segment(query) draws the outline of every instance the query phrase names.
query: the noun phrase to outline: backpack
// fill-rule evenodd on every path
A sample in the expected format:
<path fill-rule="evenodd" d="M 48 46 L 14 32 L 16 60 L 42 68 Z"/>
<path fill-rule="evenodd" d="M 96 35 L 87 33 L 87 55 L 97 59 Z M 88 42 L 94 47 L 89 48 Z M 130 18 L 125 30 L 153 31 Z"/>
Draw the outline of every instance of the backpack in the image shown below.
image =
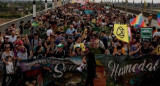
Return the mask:
<path fill-rule="evenodd" d="M 32 43 L 33 45 L 34 47 L 34 37 Z M 42 39 L 38 38 L 38 42 Z"/>

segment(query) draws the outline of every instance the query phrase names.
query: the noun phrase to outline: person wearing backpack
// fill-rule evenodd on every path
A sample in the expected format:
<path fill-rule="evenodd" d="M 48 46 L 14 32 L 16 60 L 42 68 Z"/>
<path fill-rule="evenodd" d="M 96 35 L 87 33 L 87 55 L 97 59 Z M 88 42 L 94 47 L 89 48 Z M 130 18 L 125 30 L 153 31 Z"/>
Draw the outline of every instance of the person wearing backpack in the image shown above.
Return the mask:
<path fill-rule="evenodd" d="M 57 49 L 54 54 L 54 57 L 59 58 L 67 58 L 68 56 L 67 52 L 62 48 L 64 47 L 63 44 L 62 45 L 61 43 L 57 45 Z"/>
<path fill-rule="evenodd" d="M 32 50 L 39 44 L 37 43 L 41 43 L 41 39 L 39 38 L 37 32 L 36 34 L 35 32 L 34 37 L 31 41 L 31 48 Z"/>

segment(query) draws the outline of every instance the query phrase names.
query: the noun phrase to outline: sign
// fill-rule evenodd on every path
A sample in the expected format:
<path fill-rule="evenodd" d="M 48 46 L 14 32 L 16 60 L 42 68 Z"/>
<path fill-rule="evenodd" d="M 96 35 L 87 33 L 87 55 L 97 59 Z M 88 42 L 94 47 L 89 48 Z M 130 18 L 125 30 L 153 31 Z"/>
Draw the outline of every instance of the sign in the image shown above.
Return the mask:
<path fill-rule="evenodd" d="M 94 14 L 92 10 L 86 10 L 84 11 L 86 15 L 89 15 Z"/>
<path fill-rule="evenodd" d="M 154 86 L 160 86 L 160 83 L 156 80 L 159 80 L 160 74 L 160 56 L 156 55 L 145 55 L 138 58 L 136 58 L 129 56 L 125 56 L 113 57 L 112 55 L 96 54 L 95 57 L 97 66 L 101 66 L 105 67 L 106 72 L 108 73 L 106 77 L 107 81 L 106 80 L 106 85 L 109 86 L 123 85 L 128 86 L 150 86 L 154 84 Z M 42 71 L 43 72 L 42 73 L 38 75 L 43 75 L 36 78 L 39 80 L 43 81 L 43 86 L 45 86 L 49 83 L 52 82 L 63 83 L 59 86 L 63 86 L 65 82 L 67 82 L 75 80 L 81 80 L 86 78 L 82 77 L 86 74 L 84 74 L 85 69 L 83 72 L 79 72 L 77 69 L 82 62 L 82 58 L 81 56 L 79 57 L 72 57 L 67 59 L 55 58 L 36 59 L 34 60 L 25 60 L 20 62 L 21 70 L 22 68 L 23 72 L 31 72 L 27 75 L 31 75 L 37 73 L 38 71 Z M 50 70 L 52 71 L 50 72 L 44 72 L 44 69 L 42 70 L 42 68 L 44 68 Z M 82 81 L 77 81 L 75 82 L 79 83 Z M 146 82 L 147 78 L 149 81 Z"/>
<path fill-rule="evenodd" d="M 32 22 L 32 27 L 36 27 L 34 28 L 38 27 L 38 23 L 36 22 Z"/>
<path fill-rule="evenodd" d="M 151 41 L 152 37 L 152 28 L 141 28 L 141 40 L 144 41 L 142 40 L 147 40 Z"/>

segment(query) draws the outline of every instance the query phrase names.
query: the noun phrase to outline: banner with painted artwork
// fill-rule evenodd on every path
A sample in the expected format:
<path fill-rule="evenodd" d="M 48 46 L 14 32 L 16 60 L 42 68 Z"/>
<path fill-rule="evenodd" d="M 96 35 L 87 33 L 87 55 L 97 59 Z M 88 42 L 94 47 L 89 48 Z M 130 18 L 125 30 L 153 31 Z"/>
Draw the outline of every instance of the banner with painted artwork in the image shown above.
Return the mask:
<path fill-rule="evenodd" d="M 66 84 L 66 82 L 74 80 L 77 80 L 74 82 L 79 83 L 80 83 L 82 78 L 83 78 L 82 73 L 83 72 L 79 72 L 77 69 L 82 62 L 82 58 L 80 57 L 76 57 L 78 58 L 71 58 L 67 59 L 55 58 L 39 59 L 33 60 L 35 59 L 25 60 L 20 62 L 20 65 L 21 69 L 24 73 L 24 78 L 32 78 L 34 77 L 36 81 L 36 86 L 43 86 L 50 85 L 48 84 L 55 82 L 53 83 L 57 86 L 62 86 Z M 71 76 L 75 75 L 74 76 L 74 77 Z M 28 80 L 24 81 L 27 82 L 27 81 Z"/>
<path fill-rule="evenodd" d="M 138 58 L 134 58 L 129 56 L 124 56 L 114 57 L 111 55 L 107 55 L 97 54 L 96 56 L 95 54 L 96 62 L 97 66 L 101 66 L 106 68 L 106 85 L 109 86 L 117 86 L 115 85 L 124 86 L 152 86 L 150 85 L 156 86 L 160 86 L 160 83 L 157 81 L 160 80 L 160 56 L 154 55 L 145 55 Z M 67 82 L 74 82 L 81 86 L 85 85 L 84 84 L 84 80 L 86 79 L 86 72 L 85 68 L 82 72 L 80 72 L 76 69 L 78 68 L 82 61 L 82 57 L 81 56 L 79 57 L 72 57 L 68 59 L 49 58 L 45 59 L 29 60 L 20 62 L 21 66 L 21 68 L 27 78 L 30 77 L 36 77 L 37 85 L 38 86 L 50 86 L 51 84 L 57 86 L 65 86 Z"/>

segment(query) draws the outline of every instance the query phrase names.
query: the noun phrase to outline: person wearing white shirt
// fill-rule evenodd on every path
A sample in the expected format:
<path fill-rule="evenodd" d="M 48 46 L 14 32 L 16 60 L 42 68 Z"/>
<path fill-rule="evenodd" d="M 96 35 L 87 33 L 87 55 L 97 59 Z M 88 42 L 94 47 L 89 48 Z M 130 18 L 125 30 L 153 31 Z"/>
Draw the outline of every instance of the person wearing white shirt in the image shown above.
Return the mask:
<path fill-rule="evenodd" d="M 5 62 L 6 68 L 6 75 L 5 73 L 3 78 L 4 80 L 3 79 L 4 82 L 2 83 L 11 84 L 9 83 L 13 80 L 14 70 L 12 59 L 12 57 L 10 56 L 5 57 L 7 58 L 7 61 L 3 59 L 4 64 Z M 9 79 L 6 81 L 6 80 L 8 76 Z M 5 77 L 6 78 L 4 78 L 4 77 Z"/>
<path fill-rule="evenodd" d="M 53 32 L 51 28 L 49 30 L 48 29 L 46 33 L 47 35 L 48 36 L 50 37 L 51 34 L 53 34 Z"/>
<path fill-rule="evenodd" d="M 160 30 L 159 28 L 157 33 L 156 31 L 153 35 L 153 39 L 155 36 L 160 36 Z"/>
<path fill-rule="evenodd" d="M 15 34 L 15 31 L 12 31 L 10 37 L 9 35 L 9 40 L 12 44 L 13 43 L 16 41 L 17 37 Z"/>

